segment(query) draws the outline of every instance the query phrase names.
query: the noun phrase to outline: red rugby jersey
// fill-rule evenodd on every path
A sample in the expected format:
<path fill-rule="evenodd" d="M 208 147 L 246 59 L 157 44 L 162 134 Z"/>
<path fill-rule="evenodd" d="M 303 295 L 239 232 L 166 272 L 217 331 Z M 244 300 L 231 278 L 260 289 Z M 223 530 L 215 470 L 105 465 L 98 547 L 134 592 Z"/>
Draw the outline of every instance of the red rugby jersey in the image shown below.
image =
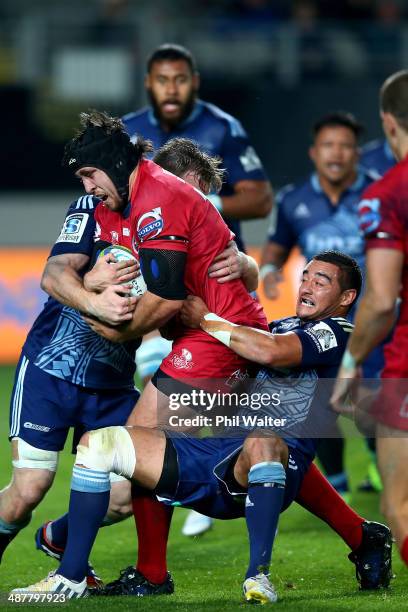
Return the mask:
<path fill-rule="evenodd" d="M 392 341 L 385 347 L 386 366 L 384 372 L 386 377 L 391 375 L 391 371 L 398 376 L 408 377 L 408 156 L 386 173 L 384 177 L 367 188 L 359 205 L 359 212 L 360 228 L 366 237 L 366 249 L 381 248 L 397 249 L 404 253 L 404 261 L 401 280 L 402 284 L 400 312 L 399 317 Z"/>
<path fill-rule="evenodd" d="M 130 222 L 134 250 L 155 249 L 182 251 L 187 254 L 184 276 L 184 283 L 188 293 L 201 297 L 212 311 L 233 322 L 267 329 L 267 323 L 261 305 L 249 295 L 242 281 L 236 280 L 221 285 L 208 276 L 208 268 L 216 256 L 224 250 L 228 243 L 234 236 L 225 223 L 216 208 L 199 191 L 151 161 L 143 160 L 139 165 L 138 173 L 130 194 L 131 206 Z"/>

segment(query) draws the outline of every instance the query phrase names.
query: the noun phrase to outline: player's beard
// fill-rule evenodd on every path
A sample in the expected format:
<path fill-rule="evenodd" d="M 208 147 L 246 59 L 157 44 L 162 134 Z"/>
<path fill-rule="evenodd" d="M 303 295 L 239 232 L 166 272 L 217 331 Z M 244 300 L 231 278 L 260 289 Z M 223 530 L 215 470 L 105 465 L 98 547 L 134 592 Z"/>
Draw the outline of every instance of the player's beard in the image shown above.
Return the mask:
<path fill-rule="evenodd" d="M 177 117 L 171 118 L 164 117 L 161 112 L 161 109 L 150 89 L 147 90 L 147 91 L 150 102 L 153 109 L 154 115 L 161 125 L 170 130 L 175 128 L 181 124 L 191 113 L 193 109 L 195 103 L 196 97 L 196 92 L 192 89 L 190 96 L 185 102 L 180 104 L 180 113 Z"/>

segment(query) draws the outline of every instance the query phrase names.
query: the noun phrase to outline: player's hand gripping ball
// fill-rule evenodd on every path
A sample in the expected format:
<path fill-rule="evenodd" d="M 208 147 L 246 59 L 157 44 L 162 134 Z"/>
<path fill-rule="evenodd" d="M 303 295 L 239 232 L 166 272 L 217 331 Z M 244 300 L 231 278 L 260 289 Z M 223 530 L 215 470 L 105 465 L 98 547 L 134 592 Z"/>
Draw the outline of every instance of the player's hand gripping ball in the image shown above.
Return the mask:
<path fill-rule="evenodd" d="M 117 262 L 128 261 L 138 261 L 131 251 L 131 250 L 123 246 L 117 245 L 112 245 L 102 250 L 99 257 L 101 257 L 110 253 L 114 256 Z M 129 284 L 133 286 L 130 292 L 130 296 L 140 297 L 147 291 L 147 287 L 141 272 L 139 269 L 139 275 L 132 280 L 123 284 Z"/>

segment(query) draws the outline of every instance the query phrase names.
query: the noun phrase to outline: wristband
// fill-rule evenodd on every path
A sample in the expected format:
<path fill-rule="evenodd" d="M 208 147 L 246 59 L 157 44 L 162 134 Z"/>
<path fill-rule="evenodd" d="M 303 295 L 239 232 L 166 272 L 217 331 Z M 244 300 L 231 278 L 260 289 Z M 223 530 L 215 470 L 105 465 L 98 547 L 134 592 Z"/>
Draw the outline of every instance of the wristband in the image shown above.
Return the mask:
<path fill-rule="evenodd" d="M 356 365 L 356 360 L 348 349 L 346 349 L 343 355 L 342 361 L 341 363 L 341 367 L 348 370 L 353 370 L 356 368 L 357 364 Z"/>
<path fill-rule="evenodd" d="M 204 330 L 205 332 L 213 337 L 225 345 L 225 346 L 230 347 L 232 328 L 231 331 L 218 330 L 212 331 Z M 209 321 L 218 321 L 218 322 L 230 325 L 232 327 L 237 327 L 237 325 L 218 316 L 214 313 L 208 313 L 204 316 L 204 320 Z"/>
<path fill-rule="evenodd" d="M 212 194 L 207 196 L 207 198 L 215 207 L 222 215 L 223 208 L 223 204 L 222 199 L 219 195 L 215 194 Z"/>
<path fill-rule="evenodd" d="M 265 276 L 271 273 L 277 272 L 280 269 L 275 264 L 270 263 L 262 265 L 259 271 L 259 275 L 262 281 L 265 277 Z"/>

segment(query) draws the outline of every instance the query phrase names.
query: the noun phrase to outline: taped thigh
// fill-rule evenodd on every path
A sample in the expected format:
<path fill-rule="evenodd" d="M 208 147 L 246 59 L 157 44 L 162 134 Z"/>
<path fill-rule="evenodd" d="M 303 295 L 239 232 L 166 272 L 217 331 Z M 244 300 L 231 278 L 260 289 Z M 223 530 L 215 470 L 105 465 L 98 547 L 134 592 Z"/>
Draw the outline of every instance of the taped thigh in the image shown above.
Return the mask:
<path fill-rule="evenodd" d="M 17 441 L 18 455 L 19 458 L 12 461 L 13 466 L 14 468 L 23 469 L 27 468 L 32 469 L 39 469 L 48 470 L 52 472 L 56 472 L 58 464 L 58 452 L 47 450 L 37 448 L 29 444 L 20 438 L 12 438 Z"/>

